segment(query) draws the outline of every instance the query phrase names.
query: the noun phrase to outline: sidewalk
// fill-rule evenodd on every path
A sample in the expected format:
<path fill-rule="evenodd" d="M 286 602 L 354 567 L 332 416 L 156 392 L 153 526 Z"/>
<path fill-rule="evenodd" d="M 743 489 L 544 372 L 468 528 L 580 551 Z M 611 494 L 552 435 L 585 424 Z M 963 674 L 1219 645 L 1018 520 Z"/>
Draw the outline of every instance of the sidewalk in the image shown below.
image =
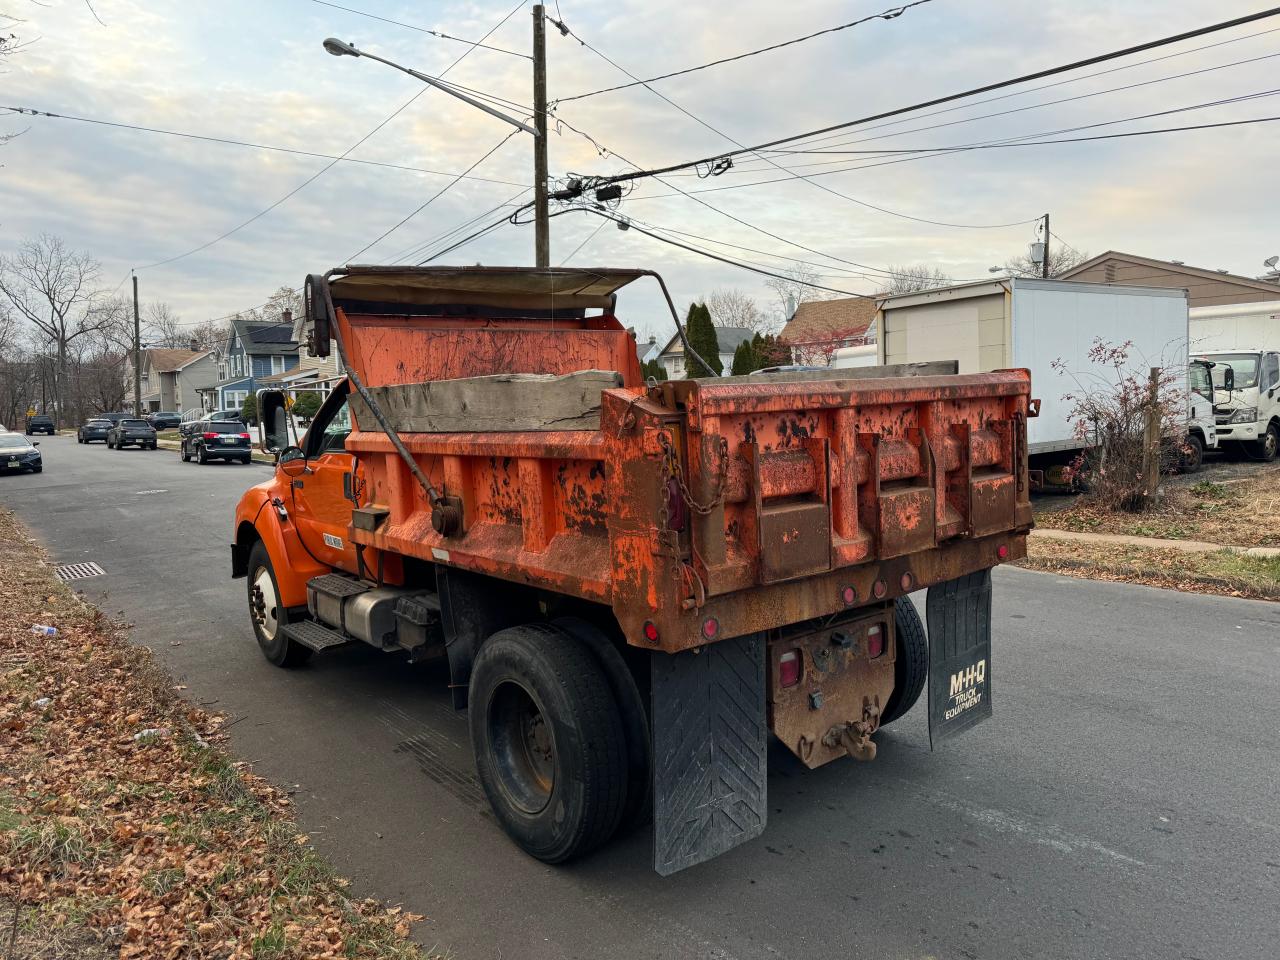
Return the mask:
<path fill-rule="evenodd" d="M 1031 531 L 1031 537 L 1097 544 L 1115 544 L 1153 549 L 1174 550 L 1192 554 L 1211 553 L 1224 551 L 1251 557 L 1280 557 L 1280 547 L 1247 547 L 1217 544 L 1203 541 L 1168 539 L 1115 534 L 1100 534 L 1042 528 L 1037 528 Z"/>

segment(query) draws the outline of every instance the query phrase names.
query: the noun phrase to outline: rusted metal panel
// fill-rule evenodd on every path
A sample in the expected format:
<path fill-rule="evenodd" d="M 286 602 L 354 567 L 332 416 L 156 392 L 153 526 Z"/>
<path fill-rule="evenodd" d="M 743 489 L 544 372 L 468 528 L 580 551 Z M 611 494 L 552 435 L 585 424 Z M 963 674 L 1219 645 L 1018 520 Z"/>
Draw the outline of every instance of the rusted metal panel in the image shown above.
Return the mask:
<path fill-rule="evenodd" d="M 771 730 L 807 767 L 814 768 L 850 754 L 846 734 L 863 743 L 877 729 L 880 713 L 893 690 L 896 655 L 893 605 L 879 605 L 864 615 L 830 624 L 817 631 L 797 635 L 785 631 L 769 644 L 769 710 Z M 788 670 L 798 669 L 799 677 L 793 685 L 784 686 L 782 660 L 789 659 Z"/>

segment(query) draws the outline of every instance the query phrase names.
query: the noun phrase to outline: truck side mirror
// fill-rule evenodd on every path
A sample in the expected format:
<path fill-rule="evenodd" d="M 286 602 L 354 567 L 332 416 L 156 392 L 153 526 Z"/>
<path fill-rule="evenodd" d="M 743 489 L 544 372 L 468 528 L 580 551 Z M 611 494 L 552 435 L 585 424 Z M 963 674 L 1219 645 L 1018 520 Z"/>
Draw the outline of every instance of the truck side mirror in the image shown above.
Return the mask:
<path fill-rule="evenodd" d="M 304 285 L 304 316 L 300 330 L 294 334 L 300 345 L 305 344 L 309 355 L 313 357 L 328 357 L 332 334 L 331 320 L 322 287 L 328 282 L 323 275 L 308 275 Z"/>
<path fill-rule="evenodd" d="M 288 434 L 288 416 L 285 393 L 279 390 L 260 390 L 257 395 L 259 446 L 263 452 L 274 454 L 284 449 L 289 445 Z"/>
<path fill-rule="evenodd" d="M 1234 387 L 1234 370 L 1230 365 L 1225 365 L 1223 372 L 1223 388 L 1229 393 L 1233 391 Z"/>

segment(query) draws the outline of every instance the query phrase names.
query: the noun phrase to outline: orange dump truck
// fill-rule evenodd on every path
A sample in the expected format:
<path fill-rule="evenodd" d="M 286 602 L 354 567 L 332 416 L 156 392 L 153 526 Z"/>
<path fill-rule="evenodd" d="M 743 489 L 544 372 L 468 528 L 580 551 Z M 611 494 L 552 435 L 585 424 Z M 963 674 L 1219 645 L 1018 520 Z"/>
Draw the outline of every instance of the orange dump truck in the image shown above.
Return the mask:
<path fill-rule="evenodd" d="M 766 742 L 770 730 L 810 768 L 844 757 L 874 758 L 876 729 L 907 712 L 928 683 L 931 740 L 959 732 L 990 714 L 990 567 L 1023 556 L 1030 523 L 1025 419 L 1036 411 L 1026 370 L 939 376 L 938 365 L 803 372 L 643 383 L 633 335 L 616 316 L 617 291 L 650 270 L 351 267 L 309 277 L 298 334 L 315 356 L 337 349 L 347 378 L 326 400 L 298 445 L 291 444 L 284 395 L 260 392 L 261 444 L 279 456 L 274 476 L 245 493 L 234 520 L 233 575 L 245 578 L 253 630 L 267 659 L 285 668 L 346 644 L 364 643 L 420 661 L 445 658 L 457 708 L 467 708 L 478 774 L 499 822 L 521 848 L 550 863 L 583 854 L 622 830 L 653 820 L 655 868 L 664 875 L 703 861 L 763 832 L 766 822 Z M 907 593 L 927 588 L 928 635 Z"/>

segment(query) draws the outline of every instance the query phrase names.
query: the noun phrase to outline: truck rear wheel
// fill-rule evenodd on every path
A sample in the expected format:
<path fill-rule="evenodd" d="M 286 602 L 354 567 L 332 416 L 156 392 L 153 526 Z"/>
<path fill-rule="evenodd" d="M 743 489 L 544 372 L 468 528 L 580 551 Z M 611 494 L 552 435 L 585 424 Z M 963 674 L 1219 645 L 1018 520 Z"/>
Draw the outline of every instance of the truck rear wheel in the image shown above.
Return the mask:
<path fill-rule="evenodd" d="M 608 840 L 619 824 L 627 793 L 627 750 L 621 717 L 607 677 L 588 646 L 565 631 L 547 625 L 523 625 L 495 633 L 481 647 L 473 664 L 469 690 L 469 724 L 479 777 L 493 811 L 509 836 L 525 851 L 543 862 L 558 863 L 588 852 Z"/>
<path fill-rule="evenodd" d="M 277 666 L 287 668 L 299 666 L 308 660 L 312 652 L 284 635 L 282 627 L 291 621 L 288 608 L 279 603 L 279 589 L 269 555 L 263 543 L 257 540 L 249 554 L 247 584 L 249 609 L 254 632 L 259 645 L 267 660 Z"/>
<path fill-rule="evenodd" d="M 894 688 L 881 712 L 880 727 L 890 723 L 904 715 L 914 706 L 924 687 L 928 672 L 928 641 L 924 625 L 916 608 L 907 595 L 895 599 L 895 634 L 897 645 L 895 667 Z"/>

